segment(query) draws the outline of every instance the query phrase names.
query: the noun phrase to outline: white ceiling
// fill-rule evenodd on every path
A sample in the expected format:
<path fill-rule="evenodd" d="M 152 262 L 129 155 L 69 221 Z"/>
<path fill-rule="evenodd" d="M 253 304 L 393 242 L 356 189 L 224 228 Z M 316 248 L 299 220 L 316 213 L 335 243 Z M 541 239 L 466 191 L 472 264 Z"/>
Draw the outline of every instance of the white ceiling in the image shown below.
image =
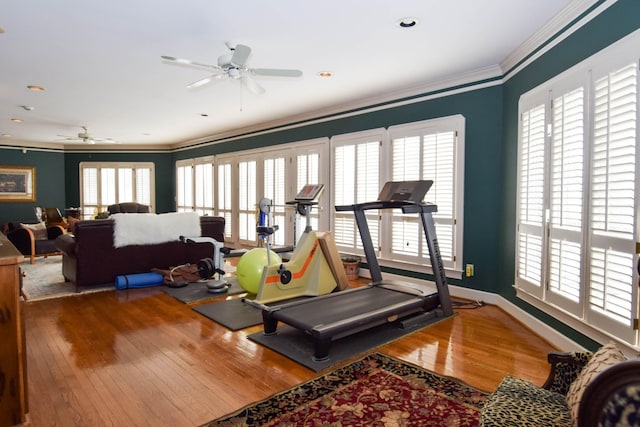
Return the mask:
<path fill-rule="evenodd" d="M 534 47 L 536 39 L 552 34 L 595 1 L 589 0 L 327 0 L 317 2 L 299 0 L 131 0 L 125 1 L 75 0 L 3 0 L 0 6 L 0 112 L 0 144 L 80 147 L 81 143 L 70 144 L 58 135 L 76 136 L 87 125 L 91 135 L 119 141 L 113 148 L 136 147 L 175 147 L 283 123 L 295 118 L 310 118 L 376 102 L 421 93 L 436 84 L 486 74 L 500 75 Z M 185 85 L 208 75 L 207 71 L 167 64 L 159 56 L 173 56 L 216 65 L 218 56 L 229 53 L 225 42 L 251 46 L 250 68 L 297 68 L 305 73 L 301 78 L 254 77 L 267 93 L 257 96 L 230 79 L 195 89 L 187 89 Z M 414 16 L 419 22 L 414 28 L 399 28 L 399 19 Z M 27 85 L 44 86 L 45 92 L 28 91 Z M 317 72 L 330 70 L 334 76 L 322 79 Z M 13 123 L 11 118 L 22 118 L 24 123 Z M 20 106 L 35 107 L 29 112 Z"/>

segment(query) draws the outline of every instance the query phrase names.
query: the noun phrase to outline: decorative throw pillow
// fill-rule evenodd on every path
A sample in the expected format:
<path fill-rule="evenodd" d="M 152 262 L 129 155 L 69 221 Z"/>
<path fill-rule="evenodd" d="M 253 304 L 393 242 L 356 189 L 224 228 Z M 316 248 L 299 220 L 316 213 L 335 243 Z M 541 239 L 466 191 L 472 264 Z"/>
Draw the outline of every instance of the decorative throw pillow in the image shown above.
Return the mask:
<path fill-rule="evenodd" d="M 585 390 L 589 384 L 600 372 L 613 365 L 626 359 L 622 352 L 618 349 L 615 343 L 611 341 L 596 351 L 577 377 L 571 385 L 567 394 L 567 402 L 571 415 L 574 426 L 578 426 L 578 412 L 581 399 Z"/>
<path fill-rule="evenodd" d="M 48 238 L 48 234 L 46 226 L 44 223 L 40 222 L 41 223 L 33 224 L 21 224 L 22 227 L 25 228 L 32 230 L 33 233 L 36 240 L 47 240 Z"/>

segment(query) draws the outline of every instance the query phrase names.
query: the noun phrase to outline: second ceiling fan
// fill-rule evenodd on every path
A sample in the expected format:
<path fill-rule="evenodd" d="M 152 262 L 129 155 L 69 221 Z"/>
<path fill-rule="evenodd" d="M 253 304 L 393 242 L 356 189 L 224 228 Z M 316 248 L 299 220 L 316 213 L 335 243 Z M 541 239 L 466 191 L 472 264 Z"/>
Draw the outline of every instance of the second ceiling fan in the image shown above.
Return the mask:
<path fill-rule="evenodd" d="M 88 132 L 88 128 L 86 126 L 82 126 L 83 131 L 78 133 L 74 138 L 74 136 L 58 135 L 60 137 L 64 137 L 63 141 L 72 142 L 80 142 L 92 145 L 98 143 L 116 143 L 116 141 L 111 138 L 107 138 L 95 137 Z"/>
<path fill-rule="evenodd" d="M 220 56 L 217 61 L 217 65 L 202 63 L 186 59 L 178 58 L 170 56 L 160 56 L 164 61 L 178 65 L 182 65 L 205 70 L 213 73 L 188 85 L 187 88 L 194 88 L 203 86 L 219 80 L 227 79 L 238 80 L 252 92 L 256 94 L 262 94 L 266 90 L 254 80 L 251 76 L 292 77 L 300 77 L 303 75 L 302 71 L 295 69 L 250 68 L 247 64 L 252 49 L 248 46 L 240 44 L 233 46 L 227 42 L 226 46 L 230 49 L 231 53 Z"/>

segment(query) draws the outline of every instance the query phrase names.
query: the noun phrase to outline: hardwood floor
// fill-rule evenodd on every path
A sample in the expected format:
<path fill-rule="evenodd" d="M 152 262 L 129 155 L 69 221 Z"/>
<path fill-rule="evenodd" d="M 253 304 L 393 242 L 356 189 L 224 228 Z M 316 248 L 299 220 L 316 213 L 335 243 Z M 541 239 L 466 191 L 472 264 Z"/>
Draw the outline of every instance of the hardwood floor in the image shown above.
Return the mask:
<path fill-rule="evenodd" d="M 261 325 L 235 333 L 203 316 L 156 288 L 112 291 L 25 303 L 27 344 L 30 418 L 33 426 L 196 426 L 320 375 L 247 339 L 250 333 L 261 330 Z M 489 391 L 494 390 L 505 375 L 513 375 L 542 385 L 548 372 L 546 357 L 552 346 L 531 332 L 523 325 L 496 307 L 486 306 L 476 309 L 456 308 L 457 315 L 378 349 L 382 352 L 405 360 L 442 374 L 456 377 L 475 387 Z"/>

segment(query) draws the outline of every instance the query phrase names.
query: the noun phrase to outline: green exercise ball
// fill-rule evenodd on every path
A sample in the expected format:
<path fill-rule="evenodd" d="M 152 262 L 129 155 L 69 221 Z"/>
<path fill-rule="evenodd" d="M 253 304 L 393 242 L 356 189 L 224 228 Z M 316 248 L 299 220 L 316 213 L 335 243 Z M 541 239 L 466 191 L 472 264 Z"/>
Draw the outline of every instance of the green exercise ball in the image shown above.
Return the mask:
<path fill-rule="evenodd" d="M 236 266 L 236 274 L 238 282 L 243 289 L 252 294 L 257 294 L 262 280 L 263 269 L 270 260 L 270 265 L 276 265 L 281 263 L 281 258 L 273 251 L 269 250 L 269 261 L 267 258 L 267 248 L 255 248 L 242 255 Z"/>

